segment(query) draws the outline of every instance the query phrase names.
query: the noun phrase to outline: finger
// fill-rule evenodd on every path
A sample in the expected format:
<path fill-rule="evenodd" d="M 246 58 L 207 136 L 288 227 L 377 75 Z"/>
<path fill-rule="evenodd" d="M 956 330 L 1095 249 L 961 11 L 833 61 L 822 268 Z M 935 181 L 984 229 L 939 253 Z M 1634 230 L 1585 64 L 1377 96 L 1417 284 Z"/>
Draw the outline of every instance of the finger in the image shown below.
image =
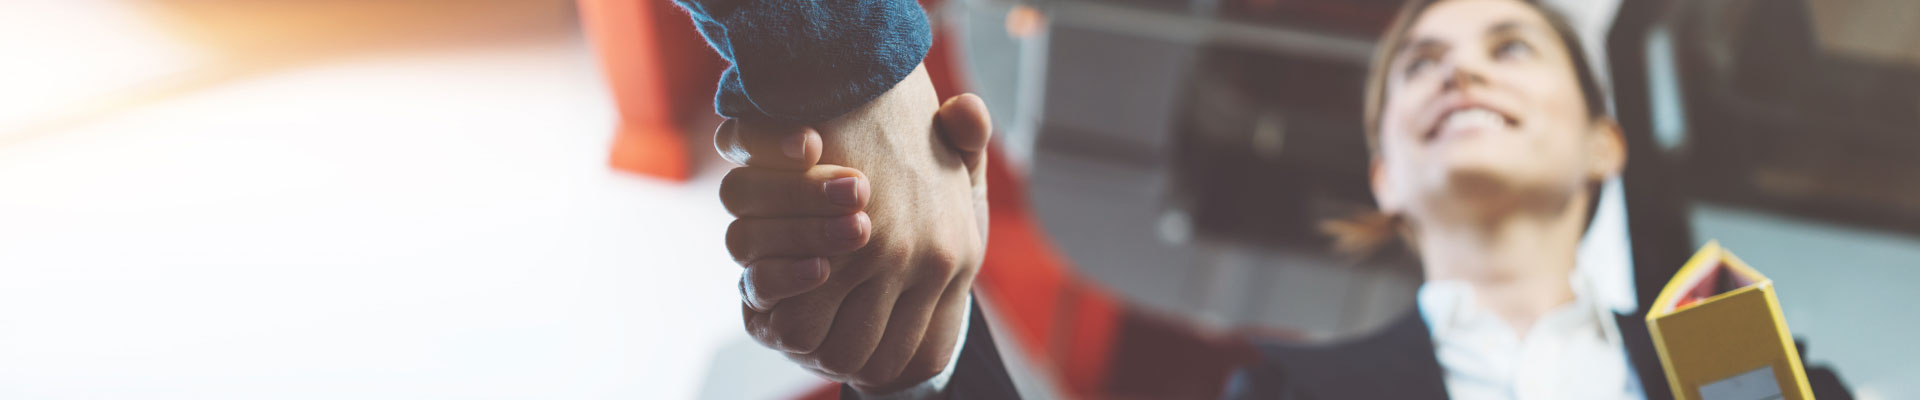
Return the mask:
<path fill-rule="evenodd" d="M 923 381 L 943 371 L 951 359 L 961 332 L 964 319 L 968 318 L 966 312 L 972 306 L 967 299 L 974 276 L 964 275 L 951 280 L 941 295 L 939 302 L 935 307 L 935 312 L 928 324 L 928 328 L 913 358 L 900 374 L 900 381 Z"/>
<path fill-rule="evenodd" d="M 805 370 L 827 380 L 837 382 L 842 382 L 846 379 L 842 377 L 835 376 L 827 372 L 816 367 L 811 366 L 811 356 L 806 354 L 787 353 L 783 353 L 788 359 Z"/>
<path fill-rule="evenodd" d="M 821 347 L 843 303 L 854 289 L 862 285 L 864 281 L 843 276 L 838 279 L 828 281 L 816 289 L 785 299 L 767 313 L 753 313 L 750 308 L 745 311 L 755 317 L 748 320 L 748 332 L 757 341 L 770 348 L 787 353 L 810 354 Z"/>
<path fill-rule="evenodd" d="M 804 169 L 817 163 L 822 152 L 821 139 L 817 131 L 810 127 L 765 121 L 751 121 L 736 119 L 730 119 L 723 122 L 715 131 L 715 147 L 722 157 L 739 165 L 783 169 Z"/>
<path fill-rule="evenodd" d="M 870 197 L 871 191 L 870 185 L 863 173 L 855 169 L 831 165 L 816 165 L 803 172 L 753 167 L 740 167 L 732 170 L 721 180 L 720 191 L 721 201 L 730 214 L 743 218 L 764 217 L 843 216 L 862 210 Z"/>
<path fill-rule="evenodd" d="M 727 247 L 736 261 L 748 261 L 771 257 L 816 257 L 842 255 L 861 248 L 867 243 L 872 231 L 870 218 L 863 211 L 849 215 L 834 217 L 757 218 L 738 219 L 729 225 L 726 239 Z"/>
<path fill-rule="evenodd" d="M 936 116 L 940 133 L 949 145 L 961 153 L 961 158 L 968 172 L 972 184 L 978 230 L 984 236 L 988 226 L 987 177 L 989 150 L 992 132 L 990 115 L 983 100 L 972 94 L 963 94 L 951 98 L 942 105 Z"/>
<path fill-rule="evenodd" d="M 772 309 L 782 300 L 808 291 L 818 287 L 825 282 L 830 272 L 825 260 L 821 258 L 808 258 L 796 260 L 783 258 L 757 260 L 742 271 L 739 285 L 743 302 L 757 312 L 766 312 Z"/>
<path fill-rule="evenodd" d="M 799 366 L 803 369 L 823 379 L 834 382 L 847 383 L 850 378 L 834 374 L 815 366 L 814 356 L 807 354 L 787 353 L 783 353 L 792 363 Z"/>
<path fill-rule="evenodd" d="M 852 383 L 870 393 L 887 393 L 897 390 L 901 382 L 920 382 L 918 379 L 903 379 L 903 373 L 922 342 L 943 292 L 951 281 L 943 281 L 909 290 L 902 295 L 891 311 L 884 334 L 863 368 L 853 378 Z"/>
<path fill-rule="evenodd" d="M 892 282 L 870 281 L 850 293 L 835 316 L 830 330 L 817 350 L 811 354 L 816 367 L 836 376 L 851 378 L 861 371 L 877 347 L 889 323 L 892 309 L 900 294 L 900 290 Z M 774 319 L 782 317 L 776 312 Z"/>
<path fill-rule="evenodd" d="M 958 95 L 947 100 L 936 113 L 936 119 L 944 137 L 957 150 L 967 153 L 974 153 L 984 151 L 990 141 L 992 129 L 990 116 L 984 101 L 976 95 L 970 93 Z"/>
<path fill-rule="evenodd" d="M 763 346 L 773 350 L 785 352 L 778 337 L 778 333 L 771 325 L 771 313 L 754 310 L 751 305 L 742 302 L 741 306 L 743 317 L 743 324 L 750 336 Z"/>

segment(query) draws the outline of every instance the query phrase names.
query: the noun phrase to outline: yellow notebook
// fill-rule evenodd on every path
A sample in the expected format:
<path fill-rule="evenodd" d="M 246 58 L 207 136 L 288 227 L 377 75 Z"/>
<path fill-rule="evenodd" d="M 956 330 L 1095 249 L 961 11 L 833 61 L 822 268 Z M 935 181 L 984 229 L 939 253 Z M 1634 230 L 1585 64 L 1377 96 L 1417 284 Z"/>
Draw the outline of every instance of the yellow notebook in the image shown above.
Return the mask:
<path fill-rule="evenodd" d="M 1784 318 L 1771 281 L 1735 257 L 1715 242 L 1708 244 L 1691 258 L 1661 292 L 1646 316 L 1651 335 L 1676 398 L 1683 400 L 1721 400 L 1814 399 L 1797 351 Z"/>

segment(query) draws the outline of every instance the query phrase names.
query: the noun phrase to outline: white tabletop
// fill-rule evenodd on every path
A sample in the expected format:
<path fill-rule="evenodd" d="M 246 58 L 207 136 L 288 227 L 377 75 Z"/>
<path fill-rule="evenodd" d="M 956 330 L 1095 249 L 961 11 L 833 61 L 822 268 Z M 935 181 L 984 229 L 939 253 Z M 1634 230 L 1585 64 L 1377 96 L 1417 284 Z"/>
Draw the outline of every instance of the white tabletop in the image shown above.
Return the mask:
<path fill-rule="evenodd" d="M 586 43 L 577 37 L 557 41 L 341 59 L 268 71 L 0 145 L 0 399 L 419 399 L 452 398 L 603 399 L 788 396 L 820 382 L 749 341 L 741 329 L 735 287 L 738 271 L 722 247 L 727 216 L 715 199 L 719 168 L 709 168 L 691 184 L 674 184 L 612 171 L 605 165 L 614 112 Z"/>

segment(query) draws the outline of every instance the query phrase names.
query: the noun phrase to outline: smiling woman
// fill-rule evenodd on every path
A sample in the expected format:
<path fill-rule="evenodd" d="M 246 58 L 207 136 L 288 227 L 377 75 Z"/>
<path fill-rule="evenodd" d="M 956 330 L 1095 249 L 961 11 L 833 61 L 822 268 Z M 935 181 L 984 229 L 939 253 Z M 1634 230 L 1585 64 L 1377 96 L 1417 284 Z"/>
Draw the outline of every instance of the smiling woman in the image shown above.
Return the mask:
<path fill-rule="evenodd" d="M 1453 49 L 1436 38 L 1428 37 L 1417 40 L 1406 33 L 1415 17 L 1438 1 L 1416 1 L 1403 8 L 1392 30 L 1381 40 L 1366 82 L 1363 124 L 1368 148 L 1376 163 L 1382 158 L 1381 124 L 1389 86 L 1405 85 L 1407 81 L 1418 78 L 1428 83 L 1457 84 L 1455 76 L 1434 76 L 1438 74 L 1459 73 L 1458 66 L 1445 66 L 1449 71 L 1431 71 L 1441 62 L 1437 59 L 1448 51 L 1486 53 L 1489 58 L 1510 64 L 1523 58 L 1538 60 L 1541 45 L 1552 45 L 1559 51 L 1546 61 L 1563 60 L 1560 73 L 1571 72 L 1588 119 L 1595 123 L 1613 124 L 1606 111 L 1605 97 L 1592 69 L 1580 48 L 1573 29 L 1565 18 L 1544 8 L 1538 8 L 1537 19 L 1531 29 L 1516 20 L 1505 20 L 1487 29 L 1489 43 L 1470 43 L 1469 48 Z M 1379 215 L 1366 215 L 1322 225 L 1325 229 L 1336 236 L 1343 251 L 1358 253 L 1372 253 L 1389 244 L 1398 236 L 1406 237 L 1405 220 L 1397 213 L 1383 213 Z M 1485 95 L 1470 96 L 1454 94 L 1451 100 L 1457 107 L 1439 110 L 1448 113 L 1428 118 L 1446 118 L 1442 123 L 1454 123 L 1452 110 L 1479 110 L 1498 117 L 1509 128 L 1519 128 L 1519 120 L 1510 112 L 1504 112 L 1486 105 Z M 1436 139 L 1444 126 L 1429 120 L 1430 128 L 1417 130 L 1424 140 Z M 1495 153 L 1482 159 L 1500 160 L 1508 158 Z M 1458 29 L 1471 29 L 1478 26 L 1461 25 Z M 1469 79 L 1485 79 L 1469 75 Z"/>
<path fill-rule="evenodd" d="M 1363 122 L 1371 157 L 1371 184 L 1382 215 L 1333 225 L 1351 248 L 1369 249 L 1397 234 L 1415 243 L 1427 283 L 1419 290 L 1419 312 L 1370 338 L 1330 348 L 1269 347 L 1267 361 L 1239 376 L 1237 393 L 1258 398 L 1286 393 L 1334 391 L 1344 397 L 1482 398 L 1506 393 L 1526 396 L 1623 398 L 1665 392 L 1657 374 L 1634 377 L 1631 350 L 1621 338 L 1644 336 L 1645 331 L 1620 327 L 1611 312 L 1596 306 L 1591 284 L 1573 274 L 1578 244 L 1589 220 L 1599 184 L 1621 172 L 1626 157 L 1619 127 L 1604 113 L 1605 103 L 1567 22 L 1536 4 L 1511 0 L 1416 1 L 1406 6 L 1383 38 L 1369 73 Z M 1375 362 L 1420 366 L 1393 374 L 1330 370 L 1303 373 L 1308 365 L 1327 363 L 1329 357 L 1383 358 Z M 1378 379 L 1396 379 L 1418 385 L 1350 385 Z M 1519 362 L 1491 365 L 1464 362 L 1476 358 L 1513 359 Z"/>
<path fill-rule="evenodd" d="M 1595 283 L 1574 273 L 1578 248 L 1591 218 L 1600 184 L 1622 172 L 1626 158 L 1624 140 L 1568 24 L 1549 9 L 1522 0 L 1437 0 L 1410 2 L 1382 39 L 1369 74 L 1363 120 L 1371 155 L 1370 182 L 1381 213 L 1333 225 L 1349 247 L 1367 249 L 1398 234 L 1414 244 L 1426 279 L 1418 294 L 1418 312 L 1372 336 L 1332 346 L 1265 345 L 1264 360 L 1238 374 L 1230 391 L 1235 398 L 1311 397 L 1323 398 L 1664 398 L 1671 393 L 1639 317 L 1615 314 L 1598 299 Z M 1830 371 L 1820 371 L 1814 385 L 1818 394 L 1846 394 Z"/>

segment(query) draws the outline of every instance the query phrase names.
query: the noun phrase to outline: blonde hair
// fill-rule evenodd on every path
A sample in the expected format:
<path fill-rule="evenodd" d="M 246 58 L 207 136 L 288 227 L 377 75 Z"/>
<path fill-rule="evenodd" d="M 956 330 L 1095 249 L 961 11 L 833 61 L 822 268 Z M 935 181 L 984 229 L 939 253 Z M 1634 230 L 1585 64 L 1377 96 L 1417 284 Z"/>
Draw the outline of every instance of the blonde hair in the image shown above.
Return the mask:
<path fill-rule="evenodd" d="M 1408 32 L 1421 14 L 1431 6 L 1447 0 L 1412 0 L 1403 5 L 1377 45 L 1369 67 L 1363 109 L 1363 128 L 1370 156 L 1375 159 L 1381 158 L 1379 117 L 1386 99 L 1386 88 L 1395 54 L 1406 44 Z M 1319 226 L 1319 231 L 1334 237 L 1334 251 L 1361 258 L 1371 256 L 1397 240 L 1411 248 L 1416 241 L 1404 217 L 1370 209 L 1342 219 L 1323 221 Z M 1571 60 L 1589 116 L 1596 119 L 1607 116 L 1603 92 L 1585 56 L 1576 33 L 1564 16 L 1532 0 L 1519 0 L 1541 15 L 1559 37 Z"/>

